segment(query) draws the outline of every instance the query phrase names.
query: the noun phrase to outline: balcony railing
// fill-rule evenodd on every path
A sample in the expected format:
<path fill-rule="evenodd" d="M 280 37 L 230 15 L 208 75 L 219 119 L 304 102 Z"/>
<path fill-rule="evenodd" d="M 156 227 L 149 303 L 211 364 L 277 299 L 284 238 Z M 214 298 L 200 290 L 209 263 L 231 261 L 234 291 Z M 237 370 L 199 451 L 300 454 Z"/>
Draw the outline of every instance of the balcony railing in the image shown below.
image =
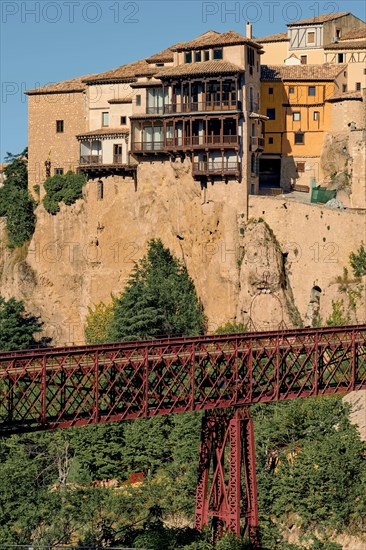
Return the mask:
<path fill-rule="evenodd" d="M 122 154 L 114 154 L 113 157 L 113 164 L 122 164 Z"/>
<path fill-rule="evenodd" d="M 162 106 L 156 106 L 152 107 L 147 107 L 146 110 L 146 114 L 163 114 L 164 112 L 164 107 Z"/>
<path fill-rule="evenodd" d="M 84 156 L 80 156 L 80 165 L 98 165 L 103 163 L 102 160 L 102 155 L 82 155 Z"/>
<path fill-rule="evenodd" d="M 192 148 L 204 146 L 228 146 L 239 145 L 239 135 L 221 135 L 212 134 L 208 135 L 194 136 L 184 137 L 166 138 L 166 148 Z"/>
<path fill-rule="evenodd" d="M 240 109 L 240 102 L 236 100 L 223 100 L 221 101 L 190 102 L 186 103 L 173 103 L 164 105 L 164 113 L 170 114 L 175 113 L 202 112 L 200 111 L 221 111 L 236 110 Z"/>
<path fill-rule="evenodd" d="M 264 148 L 264 138 L 262 137 L 256 136 L 252 136 L 251 138 L 250 145 L 251 151 L 263 150 Z"/>
<path fill-rule="evenodd" d="M 133 142 L 132 145 L 132 150 L 136 152 L 155 151 L 163 151 L 164 149 L 164 141 L 144 141 L 142 142 Z"/>
<path fill-rule="evenodd" d="M 236 175 L 240 174 L 240 163 L 236 161 L 225 161 L 217 160 L 212 162 L 203 162 L 193 163 L 193 168 L 192 172 L 196 175 L 205 174 L 232 174 Z"/>

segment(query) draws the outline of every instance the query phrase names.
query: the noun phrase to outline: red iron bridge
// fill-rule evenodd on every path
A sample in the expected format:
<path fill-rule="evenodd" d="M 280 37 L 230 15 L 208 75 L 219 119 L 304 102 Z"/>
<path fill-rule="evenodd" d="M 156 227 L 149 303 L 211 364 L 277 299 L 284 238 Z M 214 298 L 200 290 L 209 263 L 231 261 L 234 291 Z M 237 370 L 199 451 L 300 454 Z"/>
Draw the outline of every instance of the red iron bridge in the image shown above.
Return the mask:
<path fill-rule="evenodd" d="M 366 389 L 366 325 L 354 326 L 192 337 L 62 348 L 50 348 L 0 353 L 0 436 L 39 430 L 46 430 L 204 410 L 198 466 L 195 525 L 199 529 L 209 524 L 216 538 L 226 531 L 237 533 L 246 532 L 254 544 L 259 546 L 257 492 L 253 422 L 249 415 L 252 404 L 334 394 Z"/>

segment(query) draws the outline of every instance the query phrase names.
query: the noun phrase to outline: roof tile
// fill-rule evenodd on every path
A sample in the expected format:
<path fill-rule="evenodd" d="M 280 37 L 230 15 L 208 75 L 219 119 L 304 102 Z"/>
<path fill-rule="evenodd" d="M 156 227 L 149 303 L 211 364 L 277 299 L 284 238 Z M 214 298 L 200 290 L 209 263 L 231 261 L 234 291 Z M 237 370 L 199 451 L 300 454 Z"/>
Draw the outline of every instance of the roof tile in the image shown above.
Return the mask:
<path fill-rule="evenodd" d="M 261 80 L 264 81 L 298 80 L 309 81 L 325 81 L 334 80 L 339 73 L 347 69 L 347 64 L 334 64 L 326 63 L 328 64 L 316 65 L 262 65 L 261 70 Z"/>
<path fill-rule="evenodd" d="M 287 24 L 288 27 L 307 25 L 315 24 L 319 24 L 334 20 L 350 14 L 350 12 L 336 12 L 338 13 L 328 14 L 323 14 L 307 19 L 302 20 Z"/>
<path fill-rule="evenodd" d="M 184 51 L 216 46 L 223 46 L 245 44 L 261 49 L 261 45 L 254 41 L 232 30 L 224 33 L 220 33 L 211 30 L 190 41 L 177 43 L 175 46 L 171 47 L 171 51 Z"/>
<path fill-rule="evenodd" d="M 185 64 L 160 70 L 155 76 L 161 79 L 173 76 L 188 76 L 195 75 L 218 74 L 235 74 L 239 72 L 243 72 L 245 70 L 234 64 L 226 61 L 218 60 L 212 60 L 210 61 L 200 62 Z"/>

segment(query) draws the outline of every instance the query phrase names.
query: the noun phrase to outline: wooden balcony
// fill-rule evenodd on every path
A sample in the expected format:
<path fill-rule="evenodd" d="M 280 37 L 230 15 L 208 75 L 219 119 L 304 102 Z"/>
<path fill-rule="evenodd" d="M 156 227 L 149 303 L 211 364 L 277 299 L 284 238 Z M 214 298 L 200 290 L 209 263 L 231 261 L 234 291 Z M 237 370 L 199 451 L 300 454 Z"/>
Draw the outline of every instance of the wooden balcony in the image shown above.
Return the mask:
<path fill-rule="evenodd" d="M 216 147 L 220 148 L 225 147 L 231 148 L 239 146 L 240 138 L 238 135 L 228 135 L 213 134 L 209 135 L 205 135 L 182 137 L 166 138 L 165 148 L 169 150 L 174 149 L 200 149 L 209 147 L 211 148 Z"/>
<path fill-rule="evenodd" d="M 180 103 L 164 104 L 164 114 L 176 114 L 183 113 L 215 111 L 234 111 L 241 110 L 241 105 L 239 101 L 233 100 L 224 100 L 220 101 L 191 102 L 187 103 Z"/>
<path fill-rule="evenodd" d="M 203 162 L 193 163 L 192 170 L 192 175 L 219 175 L 223 176 L 225 175 L 240 176 L 240 163 L 236 161 L 226 161 L 225 158 L 222 162 L 221 160 L 216 160 L 212 162 Z"/>
<path fill-rule="evenodd" d="M 164 152 L 164 141 L 150 141 L 146 142 L 142 141 L 144 142 L 134 142 L 131 144 L 131 148 L 132 152 L 137 153 L 143 153 L 145 154 L 157 152 Z"/>
<path fill-rule="evenodd" d="M 80 157 L 80 165 L 99 165 L 103 163 L 102 156 L 103 155 L 85 155 Z"/>
<path fill-rule="evenodd" d="M 264 142 L 264 138 L 262 137 L 256 136 L 252 136 L 250 140 L 250 151 L 254 152 L 257 151 L 263 151 L 265 143 Z"/>

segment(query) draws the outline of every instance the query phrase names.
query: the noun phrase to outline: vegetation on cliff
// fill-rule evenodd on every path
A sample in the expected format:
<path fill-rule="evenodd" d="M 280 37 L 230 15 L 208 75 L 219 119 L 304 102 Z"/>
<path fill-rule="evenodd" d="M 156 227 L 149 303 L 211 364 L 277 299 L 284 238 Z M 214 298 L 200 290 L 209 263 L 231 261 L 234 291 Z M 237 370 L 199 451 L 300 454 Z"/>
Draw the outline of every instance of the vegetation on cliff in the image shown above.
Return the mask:
<path fill-rule="evenodd" d="M 192 280 L 183 264 L 165 247 L 160 239 L 153 239 L 148 244 L 147 254 L 135 265 L 124 291 L 119 297 L 113 297 L 112 305 L 98 304 L 94 309 L 90 309 L 86 324 L 86 338 L 89 343 L 96 343 L 102 340 L 109 341 L 144 339 L 173 336 L 203 334 L 206 327 L 206 319 Z"/>
<path fill-rule="evenodd" d="M 10 351 L 18 349 L 24 349 L 32 347 L 40 344 L 35 340 L 34 335 L 42 331 L 42 323 L 38 317 L 26 312 L 23 302 L 12 298 L 7 301 L 0 295 L 0 351 Z"/>
<path fill-rule="evenodd" d="M 5 160 L 9 163 L 4 172 L 6 178 L 4 184 L 0 189 L 0 216 L 6 217 L 6 225 L 8 236 L 8 247 L 11 248 L 19 247 L 31 239 L 35 229 L 36 220 L 34 212 L 36 204 L 28 192 L 28 175 L 27 171 L 28 159 L 28 152 L 26 148 L 22 153 L 15 155 L 8 153 Z"/>
<path fill-rule="evenodd" d="M 76 202 L 76 200 L 82 197 L 82 190 L 87 180 L 85 174 L 76 174 L 69 170 L 66 174 L 51 176 L 46 179 L 44 183 L 44 187 L 46 194 L 43 200 L 43 205 L 48 212 L 55 215 L 60 209 L 60 201 L 67 205 L 70 205 Z"/>

